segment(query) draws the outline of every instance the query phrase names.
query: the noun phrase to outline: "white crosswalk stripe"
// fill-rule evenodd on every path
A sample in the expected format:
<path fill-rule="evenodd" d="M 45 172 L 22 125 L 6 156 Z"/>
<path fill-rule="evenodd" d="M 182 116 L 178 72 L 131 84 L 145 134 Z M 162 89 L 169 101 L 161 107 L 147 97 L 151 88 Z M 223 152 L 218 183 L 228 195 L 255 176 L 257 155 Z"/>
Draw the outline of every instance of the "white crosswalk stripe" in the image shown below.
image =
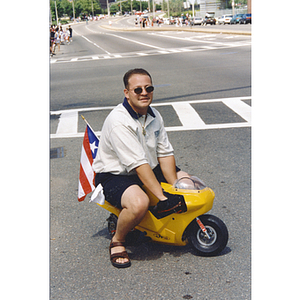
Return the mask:
<path fill-rule="evenodd" d="M 51 58 L 50 61 L 51 64 L 62 63 L 71 63 L 76 62 L 97 60 L 106 59 L 116 59 L 129 58 L 142 56 L 153 55 L 168 55 L 172 54 L 188 52 L 203 51 L 223 49 L 241 47 L 245 46 L 249 46 L 252 42 L 244 41 L 243 42 L 227 43 L 221 42 L 223 43 L 210 42 L 211 44 L 209 46 L 200 44 L 201 45 L 192 46 L 184 48 L 157 49 L 139 52 L 121 53 L 112 54 L 110 53 L 99 55 L 83 56 L 79 57 L 59 59 L 60 58 Z"/>
<path fill-rule="evenodd" d="M 178 103 L 173 103 L 172 105 L 176 112 L 182 125 L 185 129 L 201 129 L 205 128 L 205 124 L 203 120 L 201 119 L 199 115 L 189 103 L 181 102 L 176 102 Z"/>
<path fill-rule="evenodd" d="M 77 132 L 78 116 L 78 112 L 74 111 L 64 111 L 60 116 L 60 117 L 57 129 L 56 134 L 60 135 L 65 134 L 76 134 Z"/>
<path fill-rule="evenodd" d="M 178 118 L 181 124 L 178 126 L 166 126 L 167 131 L 203 130 L 214 129 L 228 128 L 251 127 L 251 106 L 244 102 L 246 100 L 251 100 L 251 96 L 247 97 L 223 98 L 218 99 L 196 100 L 175 102 L 157 103 L 151 105 L 154 107 L 165 106 L 169 106 L 175 111 L 176 115 L 174 118 Z M 104 110 L 111 111 L 115 106 L 110 106 L 106 107 L 83 108 L 55 111 L 50 111 L 51 115 L 60 115 L 56 132 L 50 135 L 51 138 L 60 138 L 83 137 L 84 132 L 78 132 L 78 116 L 85 111 L 99 111 Z M 236 114 L 241 117 L 244 121 L 240 122 L 213 124 L 206 124 L 202 119 L 198 113 L 191 105 L 201 103 L 223 103 Z M 101 131 L 96 131 L 97 136 L 101 134 Z"/>

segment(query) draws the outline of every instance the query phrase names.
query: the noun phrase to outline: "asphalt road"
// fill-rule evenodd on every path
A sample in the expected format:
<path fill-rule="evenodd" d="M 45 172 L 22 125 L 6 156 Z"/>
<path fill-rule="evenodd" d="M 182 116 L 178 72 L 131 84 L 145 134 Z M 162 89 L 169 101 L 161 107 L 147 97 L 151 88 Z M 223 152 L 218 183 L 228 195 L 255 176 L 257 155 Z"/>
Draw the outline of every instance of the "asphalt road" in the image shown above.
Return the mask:
<path fill-rule="evenodd" d="M 251 107 L 251 36 L 188 32 L 150 31 L 118 32 L 100 28 L 101 23 L 96 23 L 74 25 L 73 43 L 61 47 L 61 51 L 51 61 L 50 107 L 51 113 L 51 148 L 64 148 L 64 157 L 50 159 L 51 179 L 50 215 L 51 219 L 50 276 L 50 299 L 240 299 L 250 299 L 251 197 L 251 125 L 224 127 L 220 126 L 215 129 L 170 130 L 182 124 L 169 103 L 239 97 L 245 97 L 242 102 Z M 224 251 L 217 257 L 207 258 L 196 256 L 191 246 L 173 247 L 149 243 L 129 248 L 132 265 L 129 269 L 120 270 L 111 266 L 108 253 L 109 238 L 105 220 L 110 214 L 95 204 L 88 203 L 89 197 L 82 203 L 77 202 L 78 175 L 82 138 L 79 133 L 84 132 L 84 124 L 79 118 L 75 133 L 61 139 L 56 135 L 60 119 L 68 110 L 84 111 L 84 115 L 96 131 L 100 131 L 102 122 L 108 112 L 92 108 L 115 106 L 123 100 L 122 76 L 128 69 L 140 66 L 151 72 L 155 88 L 154 105 L 160 104 L 170 139 L 175 151 L 178 165 L 183 169 L 202 178 L 217 194 L 211 213 L 225 221 L 229 231 L 229 242 Z M 192 106 L 207 124 L 239 124 L 246 121 L 219 101 L 203 101 Z"/>

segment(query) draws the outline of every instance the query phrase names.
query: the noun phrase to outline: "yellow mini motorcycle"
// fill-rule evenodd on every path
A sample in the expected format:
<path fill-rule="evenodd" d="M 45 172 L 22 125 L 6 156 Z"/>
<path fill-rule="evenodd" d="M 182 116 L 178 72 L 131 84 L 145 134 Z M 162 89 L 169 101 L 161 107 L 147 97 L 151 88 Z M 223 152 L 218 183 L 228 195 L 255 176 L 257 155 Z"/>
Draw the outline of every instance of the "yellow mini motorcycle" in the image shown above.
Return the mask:
<path fill-rule="evenodd" d="M 173 210 L 163 214 L 157 214 L 153 208 L 159 201 L 147 188 L 143 187 L 150 199 L 150 207 L 142 221 L 127 235 L 126 240 L 127 244 L 135 244 L 133 242 L 149 240 L 160 243 L 179 246 L 183 246 L 190 242 L 200 256 L 215 256 L 221 253 L 227 245 L 228 239 L 228 231 L 226 225 L 217 217 L 206 213 L 212 209 L 215 195 L 213 191 L 208 187 L 196 176 L 180 178 L 173 186 L 166 183 L 161 183 L 162 188 L 167 192 L 171 194 L 182 195 L 184 200 Z M 108 229 L 111 237 L 115 234 L 117 219 L 121 210 L 113 206 L 109 202 L 105 201 L 103 205 L 97 204 L 112 213 L 108 219 Z"/>

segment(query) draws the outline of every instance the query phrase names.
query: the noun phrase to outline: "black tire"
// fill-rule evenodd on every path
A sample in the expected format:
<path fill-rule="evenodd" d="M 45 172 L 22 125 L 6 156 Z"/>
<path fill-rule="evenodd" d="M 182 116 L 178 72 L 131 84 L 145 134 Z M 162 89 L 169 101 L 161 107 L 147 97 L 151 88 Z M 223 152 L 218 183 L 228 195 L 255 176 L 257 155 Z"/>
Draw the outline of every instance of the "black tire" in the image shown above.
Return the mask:
<path fill-rule="evenodd" d="M 223 221 L 216 217 L 212 215 L 203 215 L 199 217 L 201 221 L 206 228 L 208 232 L 212 239 L 208 239 L 205 234 L 204 234 L 195 220 L 194 219 L 189 226 L 187 234 L 189 242 L 191 243 L 197 252 L 201 256 L 207 256 L 205 257 L 215 256 L 219 254 L 223 251 L 227 244 L 228 240 L 228 231 L 226 226 Z"/>
<path fill-rule="evenodd" d="M 115 215 L 111 213 L 108 219 L 107 220 L 108 224 L 108 228 L 109 234 L 111 238 L 114 236 L 116 229 L 118 217 Z"/>
<path fill-rule="evenodd" d="M 133 228 L 126 236 L 125 241 L 126 245 L 130 246 L 132 245 L 136 246 L 149 241 L 151 239 L 150 237 L 146 237 L 144 233 L 138 230 L 134 229 Z M 111 240 L 116 231 L 117 224 L 118 218 L 115 214 L 111 213 L 108 219 L 107 220 L 108 224 L 108 228 L 109 234 L 111 238 Z"/>

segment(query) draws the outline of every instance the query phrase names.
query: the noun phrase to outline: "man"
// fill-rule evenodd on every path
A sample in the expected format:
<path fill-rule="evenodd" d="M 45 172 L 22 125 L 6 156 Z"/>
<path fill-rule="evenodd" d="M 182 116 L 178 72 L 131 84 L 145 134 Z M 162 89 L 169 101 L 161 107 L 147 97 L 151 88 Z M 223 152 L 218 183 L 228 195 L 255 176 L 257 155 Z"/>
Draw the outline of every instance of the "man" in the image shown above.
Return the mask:
<path fill-rule="evenodd" d="M 168 139 L 163 123 L 163 119 L 157 110 L 150 107 L 153 99 L 153 92 L 152 79 L 149 73 L 143 69 L 134 69 L 128 71 L 123 78 L 125 87 L 124 91 L 125 97 L 123 103 L 118 105 L 108 116 L 103 125 L 98 151 L 93 166 L 96 173 L 95 184 L 102 184 L 105 197 L 108 202 L 122 209 L 118 219 L 116 232 L 112 239 L 109 249 L 112 263 L 114 267 L 127 267 L 131 265 L 128 255 L 125 249 L 125 238 L 128 232 L 141 222 L 149 207 L 149 198 L 142 188 L 143 184 L 160 200 L 155 208 L 158 212 L 172 209 L 178 205 L 178 196 L 169 194 L 163 191 L 159 182 L 163 181 L 173 184 L 177 179 L 189 175 L 176 167 L 173 149 Z"/>
<path fill-rule="evenodd" d="M 72 41 L 72 29 L 70 24 L 69 26 L 70 40 L 71 43 Z"/>
<path fill-rule="evenodd" d="M 50 55 L 52 58 L 52 56 L 56 54 L 54 53 L 53 52 L 53 46 L 55 35 L 54 29 L 51 25 L 50 30 Z"/>

